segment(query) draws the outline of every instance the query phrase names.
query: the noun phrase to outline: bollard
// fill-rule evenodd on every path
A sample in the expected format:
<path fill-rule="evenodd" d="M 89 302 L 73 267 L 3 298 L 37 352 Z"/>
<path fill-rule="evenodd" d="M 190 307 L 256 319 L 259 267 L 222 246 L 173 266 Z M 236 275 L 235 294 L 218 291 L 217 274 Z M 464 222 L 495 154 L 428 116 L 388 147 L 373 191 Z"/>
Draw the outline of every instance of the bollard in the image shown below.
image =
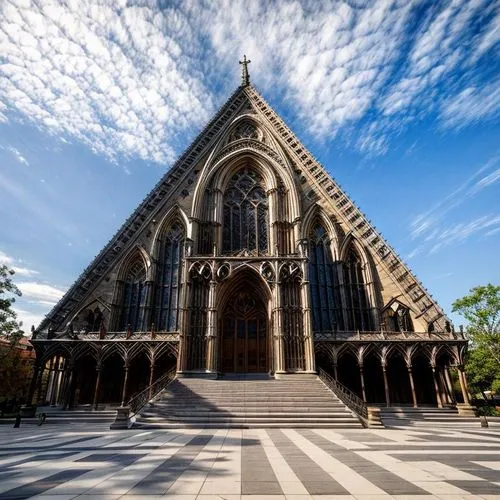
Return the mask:
<path fill-rule="evenodd" d="M 480 416 L 481 427 L 484 428 L 488 428 L 489 426 L 486 416 Z"/>

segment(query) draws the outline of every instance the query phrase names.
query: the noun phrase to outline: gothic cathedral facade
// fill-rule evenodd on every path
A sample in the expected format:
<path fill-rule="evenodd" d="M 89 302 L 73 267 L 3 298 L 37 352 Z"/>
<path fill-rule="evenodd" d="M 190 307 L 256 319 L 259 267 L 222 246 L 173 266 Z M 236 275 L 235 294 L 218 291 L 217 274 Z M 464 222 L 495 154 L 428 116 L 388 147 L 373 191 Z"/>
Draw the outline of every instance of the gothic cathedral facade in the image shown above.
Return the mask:
<path fill-rule="evenodd" d="M 367 219 L 249 82 L 245 72 L 242 84 L 135 211 L 36 330 L 32 339 L 37 353 L 37 375 L 35 388 L 41 401 L 74 405 L 84 403 L 123 402 L 173 368 L 179 376 L 219 377 L 229 373 L 266 373 L 282 379 L 297 373 L 315 373 L 321 368 L 370 404 L 452 404 L 456 401 L 449 374 L 450 366 L 461 368 L 467 340 L 454 329 L 437 303 Z"/>

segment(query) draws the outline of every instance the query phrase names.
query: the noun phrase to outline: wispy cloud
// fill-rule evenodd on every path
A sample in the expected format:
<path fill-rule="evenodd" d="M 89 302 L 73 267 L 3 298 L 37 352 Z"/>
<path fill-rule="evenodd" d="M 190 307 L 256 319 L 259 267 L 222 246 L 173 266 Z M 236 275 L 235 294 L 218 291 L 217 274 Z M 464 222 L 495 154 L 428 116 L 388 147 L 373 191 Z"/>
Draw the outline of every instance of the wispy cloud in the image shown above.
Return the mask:
<path fill-rule="evenodd" d="M 55 305 L 64 294 L 65 291 L 55 286 L 34 281 L 28 282 L 20 282 L 18 285 L 23 295 L 24 299 L 44 305 Z"/>
<path fill-rule="evenodd" d="M 145 5 L 129 5 L 124 0 L 95 3 L 91 1 L 61 3 L 55 1 L 33 2 L 13 2 L 7 0 L 0 5 L 0 42 L 2 63 L 0 67 L 0 99 L 8 110 L 16 111 L 42 128 L 54 134 L 73 136 L 98 153 L 114 159 L 120 154 L 161 162 L 173 160 L 174 154 L 172 145 L 176 136 L 190 126 L 204 122 L 213 108 L 212 97 L 203 85 L 203 79 L 194 65 L 193 54 L 196 50 L 196 37 L 189 22 L 180 11 L 163 10 Z"/>
<path fill-rule="evenodd" d="M 500 180 L 499 168 L 485 176 L 480 176 L 494 167 L 500 162 L 500 155 L 496 154 L 480 167 L 459 186 L 426 211 L 416 216 L 411 223 L 411 236 L 413 240 L 419 237 L 428 238 L 430 233 L 434 232 L 438 223 L 445 217 L 447 213 L 463 204 L 466 200 L 478 194 L 479 192 Z"/>
<path fill-rule="evenodd" d="M 500 215 L 495 216 L 489 215 L 480 217 L 466 223 L 458 223 L 451 226 L 441 232 L 436 239 L 438 241 L 430 249 L 429 253 L 434 253 L 446 246 L 458 243 L 468 238 L 474 234 L 484 231 L 485 229 L 489 229 L 488 236 L 500 229 Z"/>
<path fill-rule="evenodd" d="M 442 103 L 440 114 L 444 125 L 450 127 L 461 128 L 473 122 L 481 120 L 495 118 L 500 112 L 500 78 L 483 88 L 472 87 L 468 87 L 455 96 L 452 96 Z"/>
<path fill-rule="evenodd" d="M 496 167 L 500 161 L 500 155 L 496 154 L 457 187 L 426 211 L 419 214 L 410 222 L 410 234 L 413 244 L 413 248 L 406 256 L 407 260 L 424 253 L 434 253 L 451 243 L 462 241 L 477 233 L 483 232 L 485 236 L 491 236 L 497 232 L 496 225 L 500 223 L 500 218 L 496 216 L 485 215 L 468 222 L 457 222 L 450 219 L 450 215 L 459 207 L 476 196 L 483 190 L 490 187 L 500 180 L 500 169 Z"/>
<path fill-rule="evenodd" d="M 96 152 L 116 161 L 122 156 L 170 163 L 185 135 L 204 123 L 235 81 L 236 62 L 244 52 L 251 57 L 254 80 L 266 91 L 292 105 L 305 127 L 319 139 L 331 138 L 339 132 L 366 120 L 354 143 L 366 155 L 383 155 L 390 146 L 390 135 L 405 123 L 437 110 L 444 126 L 458 127 L 495 115 L 500 105 L 491 80 L 474 78 L 474 72 L 498 42 L 498 0 L 457 0 L 446 3 L 391 0 L 365 3 L 327 0 L 322 2 L 266 1 L 173 2 L 161 7 L 155 2 L 127 2 L 123 0 L 60 2 L 49 0 L 42 2 L 5 0 L 0 7 L 0 121 L 18 116 L 51 133 L 85 143 Z"/>
<path fill-rule="evenodd" d="M 12 153 L 17 160 L 21 163 L 27 166 L 29 166 L 29 162 L 26 159 L 20 152 L 17 148 L 13 147 L 8 147 L 7 150 Z"/>
<path fill-rule="evenodd" d="M 39 274 L 36 270 L 28 268 L 22 265 L 22 261 L 13 258 L 0 250 L 0 265 L 6 265 L 15 272 L 17 276 L 28 277 L 32 277 Z"/>

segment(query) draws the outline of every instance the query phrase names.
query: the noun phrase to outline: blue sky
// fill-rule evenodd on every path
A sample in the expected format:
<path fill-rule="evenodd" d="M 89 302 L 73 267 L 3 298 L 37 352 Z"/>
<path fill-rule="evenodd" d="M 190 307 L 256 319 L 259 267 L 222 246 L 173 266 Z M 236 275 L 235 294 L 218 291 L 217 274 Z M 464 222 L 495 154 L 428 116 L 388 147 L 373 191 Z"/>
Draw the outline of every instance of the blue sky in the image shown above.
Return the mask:
<path fill-rule="evenodd" d="M 500 2 L 491 0 L 335 2 L 246 1 L 190 2 L 46 0 L 3 0 L 0 4 L 0 211 L 3 225 L 0 238 L 0 262 L 13 266 L 23 297 L 15 305 L 27 329 L 41 320 L 241 81 L 238 62 L 244 53 L 250 58 L 251 81 L 367 215 L 449 314 L 453 300 L 467 293 L 472 286 L 500 281 L 499 261 L 500 245 Z"/>

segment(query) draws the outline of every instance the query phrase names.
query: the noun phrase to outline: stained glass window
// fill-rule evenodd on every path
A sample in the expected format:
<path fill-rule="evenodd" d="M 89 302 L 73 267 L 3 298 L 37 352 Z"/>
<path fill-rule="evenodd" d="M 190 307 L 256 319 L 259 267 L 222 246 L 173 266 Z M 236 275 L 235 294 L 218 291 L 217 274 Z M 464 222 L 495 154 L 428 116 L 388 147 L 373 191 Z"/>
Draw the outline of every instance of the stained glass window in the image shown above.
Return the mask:
<path fill-rule="evenodd" d="M 249 168 L 245 167 L 234 174 L 224 194 L 224 209 L 223 252 L 230 253 L 245 249 L 251 252 L 256 251 L 264 254 L 268 249 L 268 200 L 263 185 L 262 179 L 257 172 Z"/>
<path fill-rule="evenodd" d="M 356 331 L 354 330 L 366 331 L 370 331 L 372 327 L 370 319 L 366 289 L 364 281 L 362 265 L 360 258 L 356 252 L 351 248 L 343 265 L 344 285 L 347 309 L 346 311 L 347 321 L 347 330 Z"/>
<path fill-rule="evenodd" d="M 309 269 L 311 304 L 313 327 L 313 331 L 334 331 L 343 329 L 342 315 L 337 266 L 333 261 L 328 235 L 325 230 L 320 224 L 316 224 L 311 231 L 309 239 L 310 247 L 310 260 Z"/>
<path fill-rule="evenodd" d="M 159 267 L 159 276 L 157 282 L 157 308 L 158 314 L 157 325 L 159 330 L 172 331 L 178 330 L 179 314 L 179 300 L 181 281 L 180 265 L 183 257 L 184 229 L 180 223 L 176 222 L 172 226 L 165 234 L 160 254 Z"/>
<path fill-rule="evenodd" d="M 146 272 L 142 262 L 136 261 L 130 268 L 127 275 L 124 286 L 123 305 L 122 309 L 121 326 L 122 330 L 126 330 L 129 326 L 134 331 L 143 331 L 144 325 L 145 286 Z"/>

